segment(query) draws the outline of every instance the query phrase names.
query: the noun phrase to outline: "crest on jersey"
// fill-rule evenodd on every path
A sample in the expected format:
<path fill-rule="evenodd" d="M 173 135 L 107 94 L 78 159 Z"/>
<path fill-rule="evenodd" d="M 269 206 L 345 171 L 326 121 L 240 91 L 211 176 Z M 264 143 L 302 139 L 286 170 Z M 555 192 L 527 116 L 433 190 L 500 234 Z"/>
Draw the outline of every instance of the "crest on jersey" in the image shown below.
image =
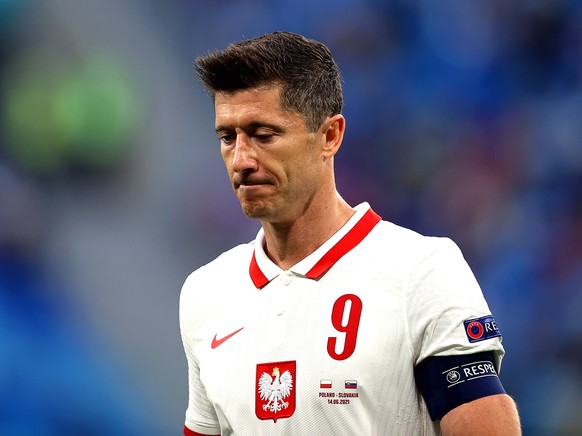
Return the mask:
<path fill-rule="evenodd" d="M 256 386 L 255 409 L 256 415 L 259 419 L 266 420 L 273 419 L 274 422 L 281 418 L 287 418 L 293 415 L 296 405 L 295 385 L 296 367 L 296 361 L 287 361 L 283 362 L 277 362 L 258 364 L 256 372 Z"/>

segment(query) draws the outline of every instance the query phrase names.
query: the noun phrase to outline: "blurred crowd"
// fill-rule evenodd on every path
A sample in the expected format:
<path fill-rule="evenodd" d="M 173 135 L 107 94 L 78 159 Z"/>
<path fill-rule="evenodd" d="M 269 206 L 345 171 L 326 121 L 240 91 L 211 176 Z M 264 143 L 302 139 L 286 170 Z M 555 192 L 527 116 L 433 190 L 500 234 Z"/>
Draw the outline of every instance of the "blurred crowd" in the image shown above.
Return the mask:
<path fill-rule="evenodd" d="M 338 0 L 331 5 L 321 0 L 195 0 L 143 1 L 3 0 L 0 5 L 0 435 L 179 435 L 187 400 L 186 369 L 177 323 L 177 303 L 181 284 L 188 273 L 232 245 L 252 239 L 259 225 L 244 218 L 220 164 L 211 103 L 197 84 L 191 66 L 194 57 L 237 40 L 277 30 L 291 30 L 327 43 L 344 75 L 346 137 L 336 161 L 339 192 L 353 205 L 366 200 L 383 218 L 428 235 L 449 236 L 458 243 L 477 276 L 502 332 L 507 353 L 501 372 L 502 381 L 519 406 L 525 435 L 574 435 L 582 433 L 582 135 L 582 4 L 579 0 L 445 0 Z"/>

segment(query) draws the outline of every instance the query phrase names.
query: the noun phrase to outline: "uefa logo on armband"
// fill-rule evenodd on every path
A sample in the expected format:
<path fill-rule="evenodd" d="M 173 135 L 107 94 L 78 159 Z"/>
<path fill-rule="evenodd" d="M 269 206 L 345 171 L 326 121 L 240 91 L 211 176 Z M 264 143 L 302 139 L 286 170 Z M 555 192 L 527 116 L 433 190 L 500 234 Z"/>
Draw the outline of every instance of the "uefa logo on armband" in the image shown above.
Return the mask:
<path fill-rule="evenodd" d="M 465 332 L 470 343 L 478 342 L 500 336 L 502 335 L 498 328 L 493 316 L 489 315 L 479 318 L 471 319 L 464 321 Z"/>

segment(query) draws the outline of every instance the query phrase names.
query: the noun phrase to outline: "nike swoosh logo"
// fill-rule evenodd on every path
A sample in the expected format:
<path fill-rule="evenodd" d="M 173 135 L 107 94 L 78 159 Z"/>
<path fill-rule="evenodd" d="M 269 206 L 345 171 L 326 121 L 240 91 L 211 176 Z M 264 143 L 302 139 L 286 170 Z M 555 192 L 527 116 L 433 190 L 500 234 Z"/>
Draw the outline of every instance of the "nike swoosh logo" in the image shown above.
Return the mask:
<path fill-rule="evenodd" d="M 229 339 L 245 328 L 241 326 L 241 328 L 235 331 L 220 339 L 217 339 L 216 333 L 212 340 L 211 347 L 213 349 L 217 348 L 219 346 L 227 340 Z"/>

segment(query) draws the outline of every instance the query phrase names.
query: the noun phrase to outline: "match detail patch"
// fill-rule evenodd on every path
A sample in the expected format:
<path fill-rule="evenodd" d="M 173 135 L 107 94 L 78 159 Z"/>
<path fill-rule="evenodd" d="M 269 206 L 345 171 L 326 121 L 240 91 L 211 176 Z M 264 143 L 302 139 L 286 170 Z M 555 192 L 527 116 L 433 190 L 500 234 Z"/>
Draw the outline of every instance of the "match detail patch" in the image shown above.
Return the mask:
<path fill-rule="evenodd" d="M 467 337 L 470 343 L 477 342 L 501 336 L 501 333 L 498 328 L 493 316 L 489 315 L 479 318 L 471 319 L 464 321 L 464 326 Z"/>

